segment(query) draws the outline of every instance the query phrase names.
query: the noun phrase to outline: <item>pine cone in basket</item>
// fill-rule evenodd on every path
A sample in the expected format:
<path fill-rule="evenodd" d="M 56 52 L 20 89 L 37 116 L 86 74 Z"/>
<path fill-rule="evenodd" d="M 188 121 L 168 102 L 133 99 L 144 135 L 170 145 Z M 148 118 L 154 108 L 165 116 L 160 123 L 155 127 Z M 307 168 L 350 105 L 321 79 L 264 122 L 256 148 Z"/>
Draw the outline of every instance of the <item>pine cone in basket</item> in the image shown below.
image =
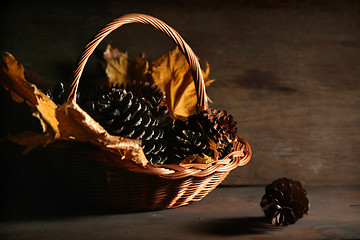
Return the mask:
<path fill-rule="evenodd" d="M 211 108 L 192 115 L 188 118 L 189 123 L 196 128 L 200 124 L 203 131 L 206 135 L 216 143 L 220 158 L 224 157 L 232 151 L 234 140 L 235 142 L 237 129 L 236 125 L 237 123 L 233 121 L 232 115 L 228 115 L 226 111 Z"/>
<path fill-rule="evenodd" d="M 177 163 L 181 161 L 187 157 L 195 154 L 201 156 L 204 154 L 209 156 L 212 154 L 212 150 L 209 145 L 207 137 L 198 129 L 194 129 L 187 120 L 176 120 L 173 127 L 171 131 L 167 131 L 167 137 L 169 140 L 169 144 L 168 149 L 169 159 L 167 163 Z"/>
<path fill-rule="evenodd" d="M 131 84 L 121 85 L 120 88 L 123 88 L 133 93 L 135 97 L 139 99 L 143 102 L 147 104 L 153 114 L 156 114 L 164 100 L 165 96 L 164 92 L 158 87 L 154 83 L 152 84 L 148 82 L 139 82 L 133 81 Z"/>
<path fill-rule="evenodd" d="M 260 204 L 267 218 L 270 219 L 272 224 L 277 226 L 293 224 L 304 215 L 308 213 L 309 206 L 309 202 L 307 197 L 307 193 L 300 182 L 285 178 L 281 178 L 272 182 L 272 184 L 266 186 L 266 190 L 264 195 Z"/>
<path fill-rule="evenodd" d="M 150 163 L 163 163 L 167 158 L 165 151 L 168 142 L 165 139 L 164 130 L 159 125 L 159 119 L 154 116 L 150 110 L 147 104 L 136 98 L 132 92 L 116 87 L 111 87 L 110 89 L 100 88 L 92 94 L 82 94 L 80 98 L 80 106 L 105 128 L 110 134 L 128 138 L 142 140 L 142 146 L 145 154 Z"/>
<path fill-rule="evenodd" d="M 122 85 L 119 87 L 125 89 L 129 92 L 133 93 L 135 97 L 148 106 L 151 113 L 155 117 L 159 120 L 159 126 L 165 129 L 172 126 L 172 118 L 168 114 L 169 112 L 166 106 L 162 105 L 165 98 L 165 94 L 156 84 L 147 82 L 140 82 L 134 81 L 130 84 L 125 85 L 127 86 Z"/>
<path fill-rule="evenodd" d="M 46 95 L 56 104 L 59 106 L 63 104 L 65 101 L 65 91 L 64 84 L 60 82 L 59 82 L 52 88 L 48 88 L 50 89 L 43 90 Z"/>

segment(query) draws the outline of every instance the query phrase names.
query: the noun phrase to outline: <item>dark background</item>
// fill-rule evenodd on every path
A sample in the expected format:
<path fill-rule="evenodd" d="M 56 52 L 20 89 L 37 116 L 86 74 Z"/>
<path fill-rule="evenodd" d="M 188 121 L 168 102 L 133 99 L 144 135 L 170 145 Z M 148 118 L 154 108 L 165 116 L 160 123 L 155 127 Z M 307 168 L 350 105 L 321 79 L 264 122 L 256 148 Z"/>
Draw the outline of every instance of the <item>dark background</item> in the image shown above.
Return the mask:
<path fill-rule="evenodd" d="M 212 106 L 229 111 L 238 123 L 238 134 L 250 142 L 253 152 L 252 160 L 247 166 L 235 169 L 223 183 L 229 185 L 247 185 L 266 184 L 277 178 L 284 176 L 302 181 L 308 185 L 360 185 L 360 112 L 360 68 L 359 64 L 360 50 L 360 1 L 193 1 L 41 1 L 8 1 L 1 6 L 0 30 L 1 52 L 8 51 L 22 64 L 33 69 L 46 81 L 52 82 L 65 81 L 69 78 L 74 62 L 89 39 L 107 22 L 126 13 L 138 12 L 152 15 L 163 20 L 178 31 L 193 49 L 200 59 L 203 67 L 206 61 L 211 65 L 210 78 L 217 79 L 208 89 L 208 95 L 214 102 Z M 133 23 L 119 29 L 106 38 L 100 47 L 104 48 L 109 43 L 123 51 L 127 51 L 131 57 L 144 52 L 151 59 L 174 47 L 173 43 L 160 33 L 148 26 Z M 29 172 L 37 163 L 29 161 L 36 152 L 21 158 Z M 93 59 L 87 66 L 86 72 L 91 75 L 95 65 Z M 12 158 L 17 159 L 20 149 L 16 148 Z M 7 158 L 7 165 L 18 165 Z M 5 119 L 7 113 L 3 112 L 1 117 Z M 10 149 L 2 144 L 2 149 Z"/>

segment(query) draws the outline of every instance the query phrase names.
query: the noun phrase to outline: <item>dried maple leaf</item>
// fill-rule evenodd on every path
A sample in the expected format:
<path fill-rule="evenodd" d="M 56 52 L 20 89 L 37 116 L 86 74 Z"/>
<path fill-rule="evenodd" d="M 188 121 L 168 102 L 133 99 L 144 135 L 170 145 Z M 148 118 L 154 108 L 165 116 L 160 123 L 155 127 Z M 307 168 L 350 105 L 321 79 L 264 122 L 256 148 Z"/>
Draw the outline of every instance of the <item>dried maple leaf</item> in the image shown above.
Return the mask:
<path fill-rule="evenodd" d="M 73 140 L 92 143 L 101 147 L 106 151 L 110 151 L 119 155 L 119 159 L 130 159 L 139 164 L 146 165 L 147 161 L 141 147 L 141 142 L 136 140 L 128 139 L 110 135 L 103 127 L 94 120 L 73 101 L 68 101 L 59 107 L 33 84 L 30 83 L 25 79 L 23 66 L 17 62 L 11 54 L 6 53 L 1 60 L 0 73 L 0 82 L 3 87 L 10 92 L 13 99 L 18 102 L 26 102 L 31 109 L 32 114 L 40 120 L 43 129 L 43 133 L 27 132 L 20 133 L 6 138 L 25 147 L 25 153 L 40 145 L 46 145 L 57 140 Z"/>
<path fill-rule="evenodd" d="M 58 124 L 57 120 L 55 116 L 56 104 L 37 88 L 36 85 L 30 83 L 25 80 L 24 69 L 22 65 L 17 63 L 14 57 L 11 54 L 7 53 L 3 56 L 0 71 L 0 78 L 2 86 L 11 93 L 13 100 L 19 103 L 25 101 L 30 108 L 33 115 L 39 119 L 43 129 L 43 134 L 49 137 L 43 138 L 37 138 L 41 143 L 39 144 L 46 144 L 51 142 L 55 139 L 60 137 L 59 133 Z M 25 151 L 31 150 L 28 145 Z M 35 145 L 35 143 L 31 143 L 31 145 Z"/>
<path fill-rule="evenodd" d="M 118 50 L 119 49 L 113 49 L 109 44 L 104 54 L 104 58 L 106 62 L 106 67 L 105 71 L 108 77 L 110 83 L 114 83 L 125 84 L 131 81 L 128 74 L 129 62 L 128 58 L 127 53 L 123 53 Z"/>
<path fill-rule="evenodd" d="M 125 85 L 131 82 L 135 81 L 140 82 L 145 81 L 149 81 L 151 76 L 149 74 L 149 63 L 146 59 L 144 55 L 140 57 L 138 56 L 136 57 L 136 61 L 131 61 L 128 57 L 127 53 L 120 52 L 117 48 L 112 48 L 109 44 L 104 53 L 105 67 L 105 71 L 108 77 L 108 82 L 109 80 L 110 85 Z"/>
<path fill-rule="evenodd" d="M 152 76 L 155 84 L 165 92 L 165 103 L 175 118 L 182 118 L 187 117 L 195 113 L 197 101 L 197 97 L 194 83 L 189 65 L 183 53 L 176 47 L 175 49 L 164 54 L 156 60 L 152 62 Z M 210 83 L 214 81 L 208 79 L 209 71 L 208 63 L 205 73 L 203 70 L 203 75 L 206 86 L 210 85 Z"/>

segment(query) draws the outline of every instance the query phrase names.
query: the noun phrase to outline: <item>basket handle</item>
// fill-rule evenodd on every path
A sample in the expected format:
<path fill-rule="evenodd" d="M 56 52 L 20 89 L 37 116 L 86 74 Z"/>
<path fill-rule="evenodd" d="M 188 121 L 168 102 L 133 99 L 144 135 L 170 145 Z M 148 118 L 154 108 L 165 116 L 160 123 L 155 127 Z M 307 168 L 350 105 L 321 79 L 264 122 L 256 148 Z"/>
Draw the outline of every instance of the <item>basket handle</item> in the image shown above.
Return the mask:
<path fill-rule="evenodd" d="M 196 56 L 190 47 L 179 34 L 172 28 L 162 21 L 154 17 L 147 15 L 135 13 L 124 15 L 111 21 L 102 28 L 99 31 L 88 43 L 84 48 L 76 63 L 75 67 L 70 80 L 70 86 L 67 100 L 76 101 L 76 94 L 81 76 L 84 68 L 89 58 L 101 41 L 110 33 L 123 25 L 131 23 L 140 23 L 153 26 L 153 27 L 162 32 L 175 42 L 175 43 L 181 50 L 185 56 L 189 64 L 195 85 L 197 97 L 197 111 L 205 110 L 208 109 L 208 101 L 205 89 L 204 81 L 200 65 Z"/>

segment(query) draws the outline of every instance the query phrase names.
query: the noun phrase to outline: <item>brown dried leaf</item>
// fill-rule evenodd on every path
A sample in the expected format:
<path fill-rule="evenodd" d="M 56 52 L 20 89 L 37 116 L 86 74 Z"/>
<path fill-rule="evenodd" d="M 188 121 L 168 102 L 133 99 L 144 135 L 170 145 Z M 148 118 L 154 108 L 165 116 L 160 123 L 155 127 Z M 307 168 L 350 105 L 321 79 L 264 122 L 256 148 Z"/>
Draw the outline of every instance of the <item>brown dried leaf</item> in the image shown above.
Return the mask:
<path fill-rule="evenodd" d="M 15 135 L 9 135 L 5 138 L 17 144 L 25 146 L 25 149 L 23 153 L 25 154 L 29 152 L 40 145 L 45 145 L 52 142 L 50 140 L 54 138 L 48 135 L 50 134 L 44 133 L 40 133 L 28 131 L 24 131 L 26 132 L 22 132 Z"/>
<path fill-rule="evenodd" d="M 213 157 L 216 162 L 219 158 L 219 153 L 217 149 L 217 145 L 212 139 L 208 138 L 209 144 L 211 148 L 213 151 L 214 157 Z"/>
<path fill-rule="evenodd" d="M 198 155 L 194 154 L 187 157 L 181 161 L 180 165 L 187 164 L 205 164 L 210 163 L 215 161 L 215 159 L 209 156 L 205 155 L 202 157 Z"/>
<path fill-rule="evenodd" d="M 53 141 L 51 140 L 59 137 L 58 121 L 55 116 L 55 111 L 57 107 L 55 103 L 37 88 L 36 85 L 30 83 L 25 80 L 24 69 L 22 65 L 17 63 L 14 57 L 10 53 L 5 53 L 2 59 L 1 58 L 2 62 L 0 70 L 0 81 L 2 85 L 6 90 L 10 90 L 13 100 L 17 102 L 21 102 L 25 101 L 30 108 L 33 115 L 39 119 L 41 123 L 43 130 L 44 134 L 47 134 L 49 137 L 46 142 L 41 142 L 42 145 Z"/>
<path fill-rule="evenodd" d="M 152 76 L 155 84 L 165 92 L 165 103 L 175 118 L 182 118 L 187 117 L 195 113 L 197 101 L 197 97 L 194 83 L 189 65 L 183 53 L 177 48 L 162 55 L 156 60 L 152 62 Z M 206 87 L 214 80 L 209 80 L 208 76 L 210 71 L 208 64 L 206 70 L 203 74 Z"/>
<path fill-rule="evenodd" d="M 129 62 L 128 58 L 127 53 L 123 53 L 118 50 L 113 48 L 109 45 L 104 53 L 104 58 L 106 62 L 106 67 L 105 71 L 111 84 L 119 83 L 120 84 L 125 84 L 131 81 L 128 74 Z"/>
<path fill-rule="evenodd" d="M 17 62 L 11 54 L 8 53 L 3 56 L 0 68 L 0 83 L 5 89 L 10 91 L 14 101 L 21 102 L 25 101 L 31 109 L 32 114 L 40 120 L 43 128 L 43 133 L 26 132 L 7 137 L 9 140 L 22 145 L 26 147 L 25 153 L 40 145 L 45 145 L 53 142 L 57 140 L 75 140 L 83 142 L 89 142 L 97 145 L 108 151 L 118 154 L 120 159 L 130 159 L 141 165 L 146 165 L 147 161 L 141 147 L 141 142 L 136 140 L 127 139 L 110 135 L 103 127 L 94 120 L 73 101 L 67 102 L 58 108 L 54 102 L 38 89 L 35 85 L 30 83 L 25 79 L 23 66 Z"/>
<path fill-rule="evenodd" d="M 106 74 L 107 74 L 110 85 L 121 85 L 121 84 L 125 85 L 132 82 L 134 80 L 138 82 L 143 81 L 150 81 L 149 68 L 149 63 L 144 56 L 139 57 L 139 56 L 136 57 L 136 61 L 131 61 L 128 57 L 127 53 L 120 52 L 117 48 L 112 48 L 109 44 L 104 53 L 104 59 L 106 63 L 105 70 Z"/>
<path fill-rule="evenodd" d="M 119 154 L 122 159 L 130 159 L 139 164 L 146 166 L 147 161 L 141 147 L 141 142 L 138 140 L 129 139 L 111 135 L 97 122 L 81 109 L 78 104 L 72 101 L 69 101 L 58 108 L 56 112 L 56 116 L 59 122 L 59 128 L 61 132 L 61 139 L 67 140 L 72 139 L 83 142 L 89 142 L 99 146 L 106 150 Z"/>

